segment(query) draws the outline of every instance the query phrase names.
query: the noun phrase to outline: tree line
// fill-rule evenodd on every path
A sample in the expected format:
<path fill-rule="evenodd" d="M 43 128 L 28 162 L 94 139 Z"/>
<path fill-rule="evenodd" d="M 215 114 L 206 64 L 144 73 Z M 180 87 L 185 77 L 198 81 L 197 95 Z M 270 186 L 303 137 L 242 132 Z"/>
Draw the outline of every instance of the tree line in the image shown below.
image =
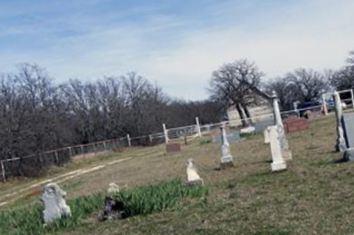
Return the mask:
<path fill-rule="evenodd" d="M 136 73 L 129 73 L 123 76 L 107 77 L 91 82 L 85 82 L 75 79 L 57 85 L 44 69 L 34 64 L 22 64 L 15 73 L 1 75 L 0 83 L 0 159 L 8 159 L 20 157 L 62 147 L 121 137 L 129 134 L 133 137 L 162 131 L 162 123 L 166 123 L 167 127 L 174 127 L 188 125 L 195 122 L 195 117 L 199 116 L 202 123 L 211 123 L 219 121 L 222 107 L 217 102 L 209 100 L 201 101 L 185 101 L 171 98 L 164 93 L 161 88 Z"/>
<path fill-rule="evenodd" d="M 23 64 L 13 73 L 1 74 L 0 81 L 0 160 L 16 158 L 62 147 L 121 137 L 129 134 L 133 137 L 154 133 L 162 131 L 162 122 L 169 127 L 175 127 L 195 124 L 195 117 L 199 117 L 201 123 L 215 123 L 226 119 L 226 111 L 229 107 L 234 106 L 242 118 L 251 117 L 249 107 L 253 105 L 258 105 L 273 91 L 277 92 L 282 110 L 293 109 L 293 102 L 306 102 L 319 100 L 321 94 L 330 90 L 354 89 L 354 52 L 350 52 L 345 65 L 336 71 L 329 70 L 322 72 L 310 69 L 300 68 L 271 80 L 266 80 L 265 74 L 259 70 L 256 64 L 246 59 L 241 59 L 223 65 L 212 73 L 209 86 L 210 98 L 200 101 L 189 101 L 174 99 L 165 94 L 160 87 L 134 72 L 119 76 L 106 77 L 90 82 L 84 82 L 77 79 L 72 79 L 62 83 L 58 83 L 49 76 L 45 69 L 35 64 Z"/>

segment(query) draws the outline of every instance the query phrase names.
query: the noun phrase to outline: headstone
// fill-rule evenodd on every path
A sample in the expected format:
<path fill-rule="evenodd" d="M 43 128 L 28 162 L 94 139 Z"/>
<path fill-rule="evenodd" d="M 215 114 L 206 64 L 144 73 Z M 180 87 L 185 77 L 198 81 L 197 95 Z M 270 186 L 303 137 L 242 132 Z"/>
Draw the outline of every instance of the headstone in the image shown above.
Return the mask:
<path fill-rule="evenodd" d="M 305 130 L 309 128 L 309 124 L 307 119 L 303 118 L 293 117 L 288 117 L 284 122 L 284 128 L 286 132 L 287 133 L 291 133 L 300 131 Z"/>
<path fill-rule="evenodd" d="M 114 183 L 110 183 L 109 186 L 109 187 L 107 191 L 108 195 L 114 195 L 120 192 L 120 189 L 118 185 Z"/>
<path fill-rule="evenodd" d="M 278 99 L 275 92 L 273 90 L 272 100 L 273 98 L 273 108 L 275 120 L 275 124 L 278 128 L 278 131 L 279 135 L 282 154 L 285 160 L 291 160 L 292 158 L 292 154 L 289 148 L 289 146 L 288 142 L 286 138 L 283 124 L 282 120 L 279 106 Z"/>
<path fill-rule="evenodd" d="M 283 157 L 281 147 L 281 142 L 280 140 L 281 138 L 279 134 L 279 126 L 271 126 L 267 128 L 268 133 L 270 145 L 272 158 L 271 169 L 274 173 L 274 171 L 278 171 L 285 170 L 286 168 L 286 163 L 284 158 Z"/>
<path fill-rule="evenodd" d="M 231 155 L 229 143 L 227 139 L 226 131 L 224 126 L 223 125 L 220 127 L 222 139 L 221 154 L 222 152 L 221 163 L 221 168 L 230 167 L 234 166 L 233 165 L 233 156 Z"/>
<path fill-rule="evenodd" d="M 348 148 L 354 148 L 354 114 L 353 112 L 351 113 L 344 113 L 343 116 L 343 125 L 344 135 L 347 149 Z"/>
<path fill-rule="evenodd" d="M 242 128 L 240 131 L 240 133 L 243 134 L 251 134 L 255 133 L 255 127 L 253 126 L 248 126 L 250 127 Z"/>
<path fill-rule="evenodd" d="M 335 147 L 336 151 L 340 152 L 344 152 L 346 149 L 346 145 L 344 137 L 344 133 L 342 125 L 343 119 L 343 115 L 342 106 L 339 94 L 338 92 L 334 92 L 333 97 L 335 105 L 336 122 L 337 126 L 336 128 L 337 132 L 336 144 Z"/>
<path fill-rule="evenodd" d="M 190 159 L 187 160 L 187 167 L 186 171 L 187 175 L 187 180 L 186 184 L 189 185 L 202 185 L 204 184 L 203 180 L 199 175 L 197 171 L 197 169 L 194 163 L 194 160 L 190 158 Z"/>
<path fill-rule="evenodd" d="M 346 150 L 344 151 L 343 158 L 345 160 L 353 161 L 354 159 L 354 114 L 353 112 L 351 113 L 343 113 L 342 121 L 342 125 L 344 133 L 344 137 L 346 146 Z"/>
<path fill-rule="evenodd" d="M 57 219 L 59 219 L 63 217 L 70 217 L 71 215 L 71 211 L 69 206 L 67 205 L 65 200 L 66 192 L 61 189 L 58 184 L 54 183 L 50 183 L 45 186 L 44 187 L 43 191 L 42 198 L 41 198 L 45 208 L 43 212 L 43 218 L 46 224 L 50 223 Z"/>
<path fill-rule="evenodd" d="M 167 144 L 166 145 L 166 152 L 169 153 L 173 153 L 180 152 L 181 150 L 181 145 L 178 143 L 169 143 Z"/>

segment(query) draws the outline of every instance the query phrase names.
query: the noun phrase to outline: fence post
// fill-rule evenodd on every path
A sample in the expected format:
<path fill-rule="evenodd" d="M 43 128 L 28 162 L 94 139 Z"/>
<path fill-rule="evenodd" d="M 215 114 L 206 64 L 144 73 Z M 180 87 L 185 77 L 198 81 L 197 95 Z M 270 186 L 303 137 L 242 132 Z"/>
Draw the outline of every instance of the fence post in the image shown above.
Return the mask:
<path fill-rule="evenodd" d="M 2 159 L 1 161 L 1 166 L 2 172 L 2 176 L 4 183 L 6 180 L 6 176 L 4 164 Z"/>
<path fill-rule="evenodd" d="M 325 98 L 325 94 L 322 94 L 322 98 L 323 110 L 324 115 L 327 116 L 328 114 L 328 110 L 326 100 Z"/>
<path fill-rule="evenodd" d="M 197 117 L 195 118 L 196 122 L 197 132 L 199 137 L 202 137 L 200 125 L 199 121 L 199 117 Z"/>
<path fill-rule="evenodd" d="M 351 93 L 351 95 L 352 105 L 354 109 L 354 100 L 353 89 L 351 89 L 350 91 Z"/>
<path fill-rule="evenodd" d="M 152 140 L 152 135 L 150 133 L 149 138 L 150 143 L 151 145 L 153 138 Z"/>
<path fill-rule="evenodd" d="M 97 151 L 96 150 L 96 143 L 94 143 L 93 146 L 94 153 L 96 156 Z"/>
<path fill-rule="evenodd" d="M 166 145 L 169 141 L 168 132 L 166 128 L 166 125 L 165 124 L 161 124 L 163 125 L 163 129 L 165 140 Z"/>
<path fill-rule="evenodd" d="M 131 141 L 130 136 L 128 133 L 126 136 L 129 148 L 130 146 L 131 148 Z"/>
<path fill-rule="evenodd" d="M 54 153 L 55 154 L 55 158 L 58 166 L 59 164 L 58 153 L 57 149 Z"/>
<path fill-rule="evenodd" d="M 68 147 L 69 153 L 69 157 L 72 157 L 72 151 L 71 147 Z"/>

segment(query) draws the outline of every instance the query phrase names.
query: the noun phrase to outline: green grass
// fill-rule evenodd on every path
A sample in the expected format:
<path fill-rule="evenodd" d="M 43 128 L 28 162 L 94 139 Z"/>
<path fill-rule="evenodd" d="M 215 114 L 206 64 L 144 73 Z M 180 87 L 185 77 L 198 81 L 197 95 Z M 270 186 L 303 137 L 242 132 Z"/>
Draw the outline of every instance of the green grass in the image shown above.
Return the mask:
<path fill-rule="evenodd" d="M 53 233 L 61 231 L 66 231 L 77 226 L 85 224 L 88 217 L 103 208 L 104 198 L 104 194 L 95 194 L 89 196 L 81 197 L 71 200 L 68 203 L 72 212 L 72 217 L 61 219 L 45 227 L 43 226 L 42 215 L 43 206 L 37 204 L 32 207 L 24 209 L 14 209 L 0 212 L 0 234 L 34 234 Z M 155 212 L 163 211 L 169 208 L 174 208 L 180 203 L 183 198 L 202 198 L 207 195 L 207 188 L 201 186 L 191 187 L 185 186 L 181 180 L 174 180 L 154 185 L 144 186 L 120 192 L 114 196 L 120 199 L 125 205 L 127 210 L 128 216 L 145 215 Z"/>

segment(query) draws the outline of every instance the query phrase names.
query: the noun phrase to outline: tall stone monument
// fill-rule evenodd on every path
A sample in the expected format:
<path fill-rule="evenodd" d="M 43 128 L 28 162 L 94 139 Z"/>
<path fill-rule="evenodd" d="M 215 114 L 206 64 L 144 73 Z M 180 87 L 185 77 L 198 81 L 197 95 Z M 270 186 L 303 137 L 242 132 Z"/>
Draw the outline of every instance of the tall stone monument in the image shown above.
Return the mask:
<path fill-rule="evenodd" d="M 287 168 L 285 159 L 283 158 L 281 146 L 281 141 L 280 130 L 279 132 L 280 127 L 275 125 L 267 127 L 266 131 L 268 132 L 268 136 L 271 150 L 272 161 L 271 165 L 271 169 L 274 173 L 274 171 L 279 171 L 284 170 Z"/>
<path fill-rule="evenodd" d="M 336 141 L 335 150 L 338 152 L 344 152 L 346 149 L 346 145 L 344 136 L 343 125 L 343 113 L 342 106 L 340 98 L 339 93 L 335 91 L 333 95 L 333 97 L 335 105 L 336 125 L 337 136 Z"/>
<path fill-rule="evenodd" d="M 273 105 L 273 109 L 275 121 L 275 125 L 279 128 L 277 128 L 279 133 L 280 142 L 282 153 L 283 156 L 285 160 L 291 160 L 292 158 L 292 154 L 289 148 L 288 142 L 286 138 L 283 124 L 282 120 L 279 106 L 278 99 L 274 90 L 272 94 Z"/>
<path fill-rule="evenodd" d="M 221 151 L 222 155 L 221 160 L 221 168 L 232 167 L 233 165 L 233 155 L 232 157 L 230 150 L 230 146 L 227 137 L 225 127 L 223 124 L 220 128 L 221 132 L 221 136 L 222 142 Z"/>
<path fill-rule="evenodd" d="M 45 223 L 47 224 L 52 222 L 57 219 L 59 219 L 63 217 L 70 217 L 71 215 L 71 211 L 69 206 L 67 205 L 65 200 L 66 192 L 61 189 L 58 184 L 54 183 L 48 183 L 48 184 L 44 186 L 43 193 L 41 199 L 44 204 L 43 218 Z"/>

